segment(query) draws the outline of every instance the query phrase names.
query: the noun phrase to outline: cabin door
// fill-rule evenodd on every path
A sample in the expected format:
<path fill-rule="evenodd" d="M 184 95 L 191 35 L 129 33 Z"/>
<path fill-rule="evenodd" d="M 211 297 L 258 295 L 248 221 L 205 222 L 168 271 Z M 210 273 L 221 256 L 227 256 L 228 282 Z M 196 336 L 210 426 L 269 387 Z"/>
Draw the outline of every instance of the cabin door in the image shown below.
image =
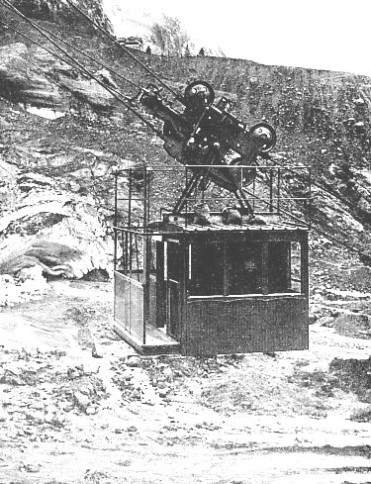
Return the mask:
<path fill-rule="evenodd" d="M 167 330 L 170 335 L 180 341 L 181 329 L 180 300 L 181 260 L 180 242 L 177 240 L 168 240 L 166 244 L 166 264 L 167 268 L 166 301 L 167 307 L 166 316 Z"/>

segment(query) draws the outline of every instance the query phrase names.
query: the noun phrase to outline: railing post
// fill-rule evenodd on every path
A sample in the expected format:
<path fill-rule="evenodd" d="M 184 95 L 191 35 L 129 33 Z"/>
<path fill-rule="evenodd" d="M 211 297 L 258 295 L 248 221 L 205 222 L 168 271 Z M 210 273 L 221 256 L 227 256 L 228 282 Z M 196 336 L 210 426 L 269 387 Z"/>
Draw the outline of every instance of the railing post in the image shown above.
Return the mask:
<path fill-rule="evenodd" d="M 280 192 L 281 174 L 281 168 L 278 168 L 277 175 L 277 214 L 280 215 Z"/>
<path fill-rule="evenodd" d="M 308 168 L 309 174 L 309 195 L 308 212 L 309 212 L 307 217 L 308 221 L 308 227 L 310 230 L 311 226 L 311 218 L 312 200 L 312 172 L 311 168 Z"/>

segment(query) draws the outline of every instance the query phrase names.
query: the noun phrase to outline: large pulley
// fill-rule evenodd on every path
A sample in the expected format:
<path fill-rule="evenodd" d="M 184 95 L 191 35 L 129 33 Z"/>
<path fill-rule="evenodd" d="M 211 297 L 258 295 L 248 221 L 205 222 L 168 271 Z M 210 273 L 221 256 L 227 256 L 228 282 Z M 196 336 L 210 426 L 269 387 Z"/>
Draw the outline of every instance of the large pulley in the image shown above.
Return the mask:
<path fill-rule="evenodd" d="M 264 156 L 276 145 L 276 132 L 269 124 L 262 122 L 253 126 L 249 131 L 249 135 L 257 147 L 257 155 Z M 240 167 L 235 171 L 235 175 L 238 185 L 239 183 L 241 189 L 250 185 L 254 180 L 256 176 L 256 169 L 251 167 L 247 168 L 243 168 L 244 162 L 244 158 L 240 156 L 233 159 L 230 163 L 231 166 Z M 255 160 L 254 165 L 257 164 Z"/>
<path fill-rule="evenodd" d="M 213 103 L 215 99 L 215 92 L 211 84 L 206 81 L 202 80 L 196 80 L 187 85 L 184 92 L 184 100 L 186 107 L 190 109 L 194 108 L 203 109 Z"/>

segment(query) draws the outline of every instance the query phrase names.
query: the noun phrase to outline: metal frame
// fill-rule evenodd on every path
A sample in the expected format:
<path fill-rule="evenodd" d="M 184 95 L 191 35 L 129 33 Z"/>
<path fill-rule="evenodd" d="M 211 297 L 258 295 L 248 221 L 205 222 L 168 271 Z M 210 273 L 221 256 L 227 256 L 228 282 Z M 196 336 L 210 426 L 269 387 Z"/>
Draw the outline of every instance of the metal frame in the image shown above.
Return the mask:
<path fill-rule="evenodd" d="M 254 165 L 249 166 L 245 165 L 236 166 L 220 165 L 217 170 L 240 170 L 241 186 L 239 190 L 244 192 L 243 200 L 253 205 L 255 215 L 272 215 L 289 217 L 294 225 L 310 228 L 311 178 L 311 172 L 309 168 L 302 166 L 295 166 L 288 168 L 279 166 L 263 165 L 258 166 Z M 189 204 L 194 203 L 194 185 L 199 180 L 194 170 L 200 171 L 210 168 L 215 168 L 215 165 L 159 166 L 155 168 L 145 166 L 135 169 L 131 168 L 115 171 L 115 221 L 114 230 L 119 230 L 146 235 L 154 235 L 154 231 L 145 231 L 150 220 L 153 197 L 151 179 L 149 174 L 178 172 L 183 174 L 185 182 L 182 192 L 172 207 L 162 208 L 162 212 L 169 212 L 175 215 L 190 214 Z M 281 196 L 282 176 L 283 172 L 290 173 L 297 177 L 303 176 L 307 177 L 308 197 L 289 197 Z M 243 172 L 247 169 L 253 169 L 263 173 L 268 172 L 269 197 L 258 196 L 255 177 L 252 184 L 252 190 L 242 186 Z M 282 207 L 283 201 L 290 201 L 303 204 L 305 213 L 303 221 Z M 242 199 L 234 193 L 221 197 L 211 196 L 205 197 L 206 190 L 200 190 L 201 194 L 198 199 L 203 202 L 214 201 L 238 202 Z M 133 172 L 143 171 L 143 197 L 133 197 L 133 183 L 132 178 Z M 135 200 L 141 202 L 143 206 L 142 224 L 132 225 L 132 204 Z M 118 226 L 118 201 L 128 201 L 127 221 L 122 226 Z M 128 197 L 118 197 L 118 177 L 129 177 Z M 257 202 L 261 202 L 268 208 L 264 211 L 255 209 Z M 274 171 L 278 175 L 275 187 L 276 195 L 274 197 Z M 155 232 L 158 235 L 167 233 L 167 230 Z M 185 216 L 185 226 L 188 227 L 188 218 Z M 189 178 L 190 171 L 194 174 Z M 305 172 L 300 176 L 300 171 Z"/>

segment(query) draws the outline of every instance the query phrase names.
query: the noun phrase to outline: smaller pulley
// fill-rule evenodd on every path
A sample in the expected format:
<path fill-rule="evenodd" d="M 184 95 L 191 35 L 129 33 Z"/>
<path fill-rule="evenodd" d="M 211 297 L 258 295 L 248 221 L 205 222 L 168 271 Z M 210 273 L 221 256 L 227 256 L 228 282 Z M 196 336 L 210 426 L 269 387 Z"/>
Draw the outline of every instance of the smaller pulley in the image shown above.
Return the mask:
<path fill-rule="evenodd" d="M 277 140 L 275 130 L 268 124 L 263 122 L 255 125 L 251 128 L 249 132 L 251 137 L 251 140 L 256 142 L 259 146 L 259 154 L 264 154 L 269 152 L 275 145 Z"/>

